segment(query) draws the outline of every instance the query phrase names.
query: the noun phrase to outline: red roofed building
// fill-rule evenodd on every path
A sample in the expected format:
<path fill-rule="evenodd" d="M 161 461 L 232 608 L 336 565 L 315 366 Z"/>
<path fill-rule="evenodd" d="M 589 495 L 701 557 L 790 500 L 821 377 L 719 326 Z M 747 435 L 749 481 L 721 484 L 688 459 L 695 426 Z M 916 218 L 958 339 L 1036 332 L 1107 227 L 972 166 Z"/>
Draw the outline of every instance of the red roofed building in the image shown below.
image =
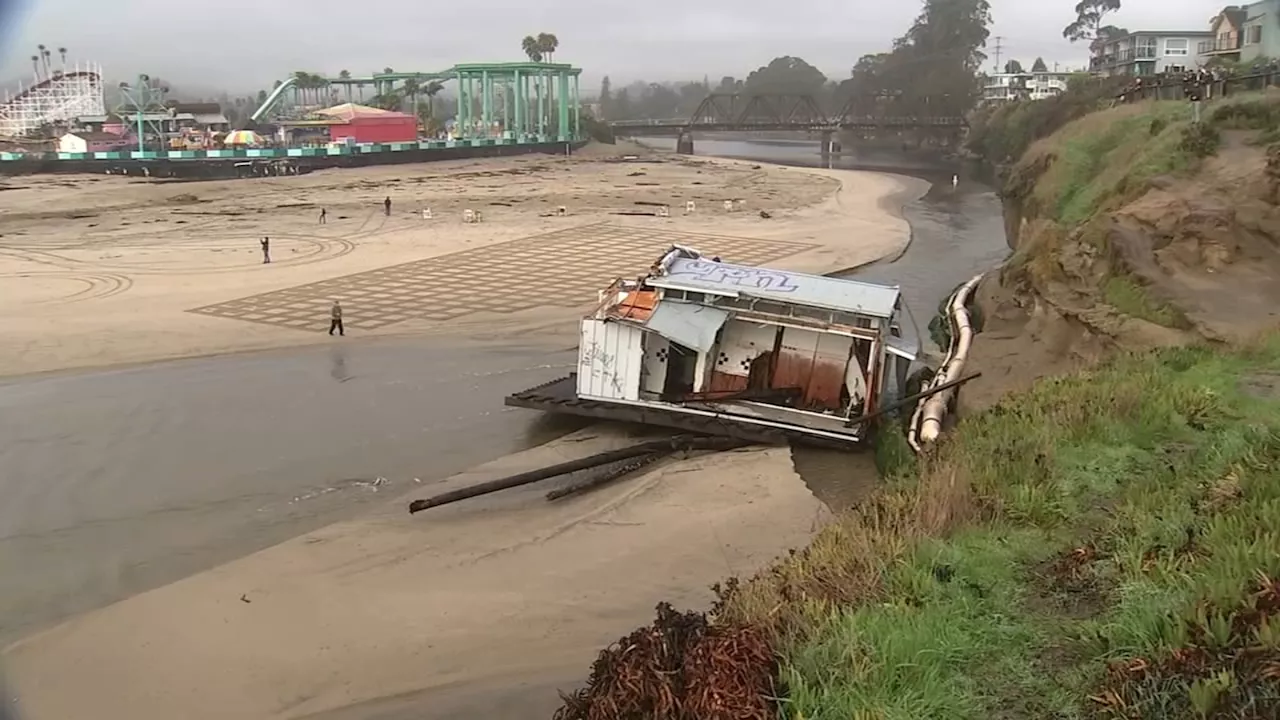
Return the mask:
<path fill-rule="evenodd" d="M 319 111 L 317 114 L 329 120 L 330 138 L 332 142 L 339 142 L 351 137 L 355 143 L 396 143 L 417 141 L 417 121 L 412 115 L 349 103 L 345 103 L 334 107 Z"/>

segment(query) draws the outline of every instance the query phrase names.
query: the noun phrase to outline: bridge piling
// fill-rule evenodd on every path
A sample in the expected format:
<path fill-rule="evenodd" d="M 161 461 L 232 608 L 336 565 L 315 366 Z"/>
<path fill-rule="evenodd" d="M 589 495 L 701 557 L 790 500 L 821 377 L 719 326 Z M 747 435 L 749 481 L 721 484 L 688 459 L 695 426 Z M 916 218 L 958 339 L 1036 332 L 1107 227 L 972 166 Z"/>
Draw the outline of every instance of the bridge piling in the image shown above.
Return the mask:
<path fill-rule="evenodd" d="M 827 166 L 831 166 L 831 158 L 833 154 L 839 154 L 842 150 L 842 145 L 835 139 L 835 131 L 822 131 L 820 135 L 820 150 L 822 163 Z"/>
<path fill-rule="evenodd" d="M 681 130 L 677 138 L 676 150 L 677 154 L 694 155 L 694 144 L 692 134 Z"/>

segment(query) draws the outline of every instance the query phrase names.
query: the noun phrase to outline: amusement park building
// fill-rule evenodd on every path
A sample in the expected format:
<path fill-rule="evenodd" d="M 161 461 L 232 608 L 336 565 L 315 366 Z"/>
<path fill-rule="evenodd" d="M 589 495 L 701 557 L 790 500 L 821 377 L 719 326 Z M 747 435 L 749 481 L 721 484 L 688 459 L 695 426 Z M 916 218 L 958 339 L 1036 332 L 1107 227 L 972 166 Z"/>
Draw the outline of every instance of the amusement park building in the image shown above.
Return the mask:
<path fill-rule="evenodd" d="M 331 142 L 380 143 L 417 142 L 417 121 L 412 115 L 353 104 L 347 103 L 323 110 L 317 112 L 328 121 Z"/>
<path fill-rule="evenodd" d="M 127 148 L 132 143 L 136 143 L 136 140 L 127 135 L 103 132 L 85 131 L 63 134 L 58 141 L 58 152 L 65 153 L 81 153 L 104 152 Z"/>

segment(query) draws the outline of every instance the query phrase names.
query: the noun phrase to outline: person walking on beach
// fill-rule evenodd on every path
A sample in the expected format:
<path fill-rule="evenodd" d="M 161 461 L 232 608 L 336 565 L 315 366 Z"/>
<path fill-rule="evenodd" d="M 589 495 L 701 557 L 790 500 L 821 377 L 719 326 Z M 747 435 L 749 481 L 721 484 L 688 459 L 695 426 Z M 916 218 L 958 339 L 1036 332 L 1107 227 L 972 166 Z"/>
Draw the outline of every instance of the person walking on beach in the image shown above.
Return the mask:
<path fill-rule="evenodd" d="M 270 264 L 270 244 L 269 237 L 264 236 L 260 242 L 261 248 L 263 255 L 263 264 Z"/>
<path fill-rule="evenodd" d="M 389 196 L 384 199 L 384 208 L 386 216 L 390 216 L 391 212 L 392 201 Z"/>
<path fill-rule="evenodd" d="M 345 332 L 343 324 L 343 312 L 339 300 L 334 300 L 331 309 L 331 321 L 328 333 L 331 337 L 336 329 L 340 336 L 345 336 Z"/>
<path fill-rule="evenodd" d="M 319 215 L 319 224 L 326 224 L 327 220 L 327 208 L 322 208 Z"/>

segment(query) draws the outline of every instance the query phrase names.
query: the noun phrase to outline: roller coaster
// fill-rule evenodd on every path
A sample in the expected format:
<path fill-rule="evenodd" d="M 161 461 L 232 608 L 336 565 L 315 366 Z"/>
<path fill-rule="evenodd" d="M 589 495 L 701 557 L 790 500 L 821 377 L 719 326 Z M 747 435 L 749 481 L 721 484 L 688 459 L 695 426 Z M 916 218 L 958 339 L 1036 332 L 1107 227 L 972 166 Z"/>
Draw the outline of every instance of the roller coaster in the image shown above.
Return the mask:
<path fill-rule="evenodd" d="M 101 66 L 91 65 L 84 68 L 77 66 L 73 69 L 54 70 L 44 77 L 37 76 L 35 84 L 20 88 L 16 95 L 7 94 L 0 106 L 0 137 L 13 138 L 28 136 L 47 126 L 68 124 L 83 115 L 106 115 L 105 92 Z"/>

